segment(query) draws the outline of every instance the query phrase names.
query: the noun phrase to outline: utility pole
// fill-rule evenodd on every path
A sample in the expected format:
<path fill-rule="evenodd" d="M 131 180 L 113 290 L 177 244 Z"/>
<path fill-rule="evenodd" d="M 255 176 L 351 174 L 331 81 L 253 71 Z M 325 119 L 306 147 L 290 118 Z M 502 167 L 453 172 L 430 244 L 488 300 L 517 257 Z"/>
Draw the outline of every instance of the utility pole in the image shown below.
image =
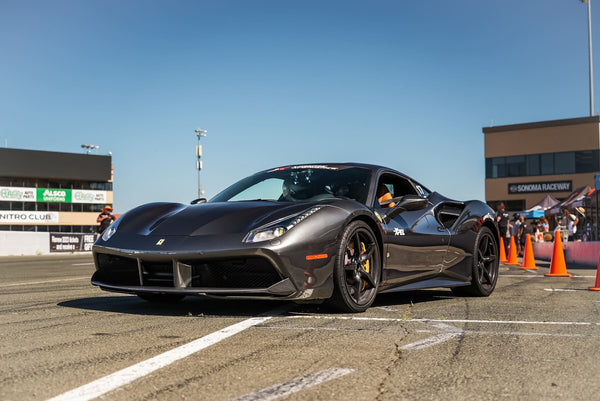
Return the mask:
<path fill-rule="evenodd" d="M 590 116 L 594 116 L 594 106 L 593 83 L 593 76 L 592 41 L 592 32 L 591 9 L 591 0 L 579 0 L 583 3 L 587 3 L 588 23 L 588 42 L 589 64 L 589 92 L 590 112 Z"/>
<path fill-rule="evenodd" d="M 198 140 L 198 144 L 196 148 L 197 163 L 198 177 L 198 198 L 203 198 L 203 192 L 201 184 L 201 176 L 202 162 L 201 158 L 202 154 L 201 137 L 206 137 L 207 130 L 200 129 L 196 129 L 195 132 L 197 136 Z"/>

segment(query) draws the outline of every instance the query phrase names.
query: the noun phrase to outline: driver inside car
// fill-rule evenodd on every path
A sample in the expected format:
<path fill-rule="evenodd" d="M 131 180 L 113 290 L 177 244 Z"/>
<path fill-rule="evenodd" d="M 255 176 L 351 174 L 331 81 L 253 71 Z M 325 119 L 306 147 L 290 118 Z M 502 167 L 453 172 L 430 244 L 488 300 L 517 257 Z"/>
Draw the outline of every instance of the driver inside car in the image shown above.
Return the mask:
<path fill-rule="evenodd" d="M 390 203 L 385 205 L 381 205 L 382 202 L 387 201 L 392 199 L 393 197 L 389 190 L 388 186 L 383 183 L 379 183 L 377 191 L 377 195 L 378 201 L 379 203 L 382 208 L 391 208 L 395 206 L 395 203 L 393 202 Z"/>

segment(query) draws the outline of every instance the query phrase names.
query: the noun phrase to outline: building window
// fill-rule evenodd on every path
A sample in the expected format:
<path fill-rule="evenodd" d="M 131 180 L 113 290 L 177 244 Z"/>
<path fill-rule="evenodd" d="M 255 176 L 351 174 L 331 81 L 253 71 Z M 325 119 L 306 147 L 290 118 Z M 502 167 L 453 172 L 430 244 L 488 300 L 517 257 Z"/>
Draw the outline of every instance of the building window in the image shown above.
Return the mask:
<path fill-rule="evenodd" d="M 563 152 L 554 154 L 555 174 L 571 174 L 575 173 L 575 152 Z"/>
<path fill-rule="evenodd" d="M 587 173 L 600 171 L 600 150 L 586 150 L 588 151 L 566 152 L 562 152 L 516 156 L 486 158 L 486 178 L 498 178 L 532 176 Z"/>
<path fill-rule="evenodd" d="M 555 154 L 552 153 L 548 154 L 544 154 L 540 155 L 541 167 L 541 175 L 550 175 L 554 173 L 554 155 Z"/>
<path fill-rule="evenodd" d="M 540 169 L 540 156 L 541 155 L 538 154 L 534 155 L 527 155 L 526 158 L 526 175 L 531 176 L 535 176 L 540 175 L 541 170 Z"/>
<path fill-rule="evenodd" d="M 526 174 L 525 163 L 525 156 L 509 156 L 511 157 L 506 157 L 507 173 L 509 177 L 513 177 L 522 176 Z"/>

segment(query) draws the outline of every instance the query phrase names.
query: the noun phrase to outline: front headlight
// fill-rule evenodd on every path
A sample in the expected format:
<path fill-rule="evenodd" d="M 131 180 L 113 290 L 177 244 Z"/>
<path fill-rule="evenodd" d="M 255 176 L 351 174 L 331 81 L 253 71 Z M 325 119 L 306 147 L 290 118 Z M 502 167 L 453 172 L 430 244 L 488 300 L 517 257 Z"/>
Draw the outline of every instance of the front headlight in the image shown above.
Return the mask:
<path fill-rule="evenodd" d="M 247 243 L 253 243 L 271 240 L 280 237 L 295 226 L 320 209 L 320 207 L 314 207 L 304 212 L 294 215 L 286 217 L 253 230 L 247 234 L 243 241 Z"/>
<path fill-rule="evenodd" d="M 118 219 L 110 225 L 109 226 L 104 232 L 102 235 L 102 240 L 107 241 L 115 234 L 117 230 L 121 220 L 119 219 Z"/>

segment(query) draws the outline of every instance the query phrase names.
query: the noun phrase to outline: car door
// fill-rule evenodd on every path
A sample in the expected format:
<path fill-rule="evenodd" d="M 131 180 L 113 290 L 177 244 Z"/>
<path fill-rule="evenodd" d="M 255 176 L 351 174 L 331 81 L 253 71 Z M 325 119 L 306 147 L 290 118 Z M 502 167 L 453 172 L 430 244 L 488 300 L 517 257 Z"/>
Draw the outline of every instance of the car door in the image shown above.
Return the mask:
<path fill-rule="evenodd" d="M 428 200 L 424 209 L 402 212 L 390 219 L 383 219 L 382 225 L 384 240 L 384 262 L 383 281 L 386 287 L 434 277 L 442 271 L 444 260 L 447 250 L 450 237 L 450 233 L 436 218 L 434 214 L 434 205 Z M 409 179 L 395 174 L 387 173 L 380 177 L 379 184 L 384 184 L 394 198 L 406 195 L 417 195 L 427 198 L 429 194 Z M 376 204 L 375 209 L 379 208 L 378 213 L 384 216 L 391 208 L 381 207 Z"/>

